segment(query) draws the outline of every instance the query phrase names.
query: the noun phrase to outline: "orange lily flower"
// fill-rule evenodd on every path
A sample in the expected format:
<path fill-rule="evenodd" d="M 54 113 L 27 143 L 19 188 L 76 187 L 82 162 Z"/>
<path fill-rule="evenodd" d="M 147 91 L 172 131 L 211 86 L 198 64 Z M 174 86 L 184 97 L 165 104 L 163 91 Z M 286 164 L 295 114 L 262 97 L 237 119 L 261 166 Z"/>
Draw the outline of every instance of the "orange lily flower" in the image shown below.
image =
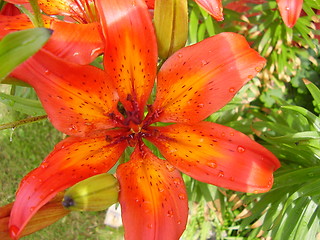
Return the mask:
<path fill-rule="evenodd" d="M 50 39 L 42 49 L 51 52 L 57 56 L 76 63 L 83 64 L 89 64 L 98 56 L 103 53 L 104 49 L 100 31 L 100 25 L 97 19 L 97 15 L 94 11 L 90 1 L 83 1 L 91 7 L 90 10 L 79 7 L 70 8 L 75 5 L 75 3 L 71 4 L 72 1 L 68 2 L 58 1 L 39 1 L 42 10 L 49 15 L 59 15 L 70 16 L 81 24 L 70 22 L 61 21 L 56 18 L 42 15 L 45 27 L 53 29 L 53 33 Z M 31 21 L 25 14 L 21 14 L 12 16 L 6 16 L 9 14 L 0 14 L 0 40 L 8 33 L 34 27 Z M 26 3 L 29 1 L 19 0 L 12 0 L 11 3 L 20 4 Z"/>
<path fill-rule="evenodd" d="M 298 19 L 302 10 L 303 0 L 277 0 L 278 5 L 281 16 L 284 22 L 287 27 L 291 28 L 294 26 Z"/>
<path fill-rule="evenodd" d="M 218 21 L 222 21 L 224 19 L 223 16 L 223 10 L 222 1 L 220 0 L 193 0 L 206 11 L 214 18 Z M 148 8 L 149 8 L 153 9 L 155 0 L 145 0 L 147 4 Z"/>
<path fill-rule="evenodd" d="M 121 206 L 126 239 L 178 239 L 185 229 L 188 213 L 188 204 L 185 186 L 179 170 L 201 181 L 238 191 L 258 193 L 267 191 L 272 187 L 274 171 L 280 167 L 280 163 L 272 153 L 245 135 L 231 128 L 203 120 L 229 102 L 240 88 L 262 69 L 266 60 L 249 46 L 243 37 L 234 33 L 222 33 L 191 46 L 180 49 L 165 62 L 157 74 L 157 51 L 156 38 L 146 4 L 143 0 L 97 0 L 96 5 L 100 18 L 106 51 L 104 55 L 104 70 L 89 65 L 84 66 L 66 61 L 42 50 L 18 67 L 12 74 L 16 78 L 24 80 L 34 87 L 53 125 L 70 137 L 57 144 L 40 166 L 24 177 L 17 192 L 9 223 L 12 238 L 17 239 L 32 216 L 57 193 L 88 177 L 106 172 L 113 167 L 127 147 L 135 148 L 129 161 L 120 165 L 116 172 L 120 185 L 119 199 Z M 146 146 L 146 142 L 151 142 L 159 149 L 165 160 L 159 158 Z M 152 105 L 146 105 L 157 78 L 156 97 Z M 158 126 L 156 122 L 173 123 L 165 126 Z"/>

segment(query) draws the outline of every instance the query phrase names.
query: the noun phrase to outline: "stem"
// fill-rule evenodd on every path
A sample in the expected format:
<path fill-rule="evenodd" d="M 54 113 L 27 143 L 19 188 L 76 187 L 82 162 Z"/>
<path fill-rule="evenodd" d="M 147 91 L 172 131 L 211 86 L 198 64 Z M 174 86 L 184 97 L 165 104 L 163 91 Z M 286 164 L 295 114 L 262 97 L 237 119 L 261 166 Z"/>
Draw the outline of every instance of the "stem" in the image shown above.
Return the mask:
<path fill-rule="evenodd" d="M 44 23 L 41 15 L 40 10 L 38 3 L 38 0 L 30 0 L 30 3 L 34 12 L 35 20 L 35 27 L 44 27 Z"/>
<path fill-rule="evenodd" d="M 46 119 L 47 119 L 47 115 L 44 115 L 40 116 L 32 117 L 28 118 L 13 122 L 10 123 L 0 124 L 0 130 L 9 129 L 15 128 L 22 125 L 39 121 Z"/>

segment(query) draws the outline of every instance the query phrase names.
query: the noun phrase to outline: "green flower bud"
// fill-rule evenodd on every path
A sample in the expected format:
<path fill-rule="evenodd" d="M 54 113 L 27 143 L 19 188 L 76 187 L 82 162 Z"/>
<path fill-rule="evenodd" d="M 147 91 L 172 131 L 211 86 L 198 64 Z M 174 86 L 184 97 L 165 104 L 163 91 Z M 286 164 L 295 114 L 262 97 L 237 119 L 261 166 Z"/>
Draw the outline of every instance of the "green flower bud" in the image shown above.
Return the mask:
<path fill-rule="evenodd" d="M 118 201 L 119 185 L 117 179 L 111 174 L 104 173 L 89 178 L 76 184 L 67 190 L 62 201 L 62 205 L 66 208 L 73 211 L 98 211 L 106 209 Z"/>

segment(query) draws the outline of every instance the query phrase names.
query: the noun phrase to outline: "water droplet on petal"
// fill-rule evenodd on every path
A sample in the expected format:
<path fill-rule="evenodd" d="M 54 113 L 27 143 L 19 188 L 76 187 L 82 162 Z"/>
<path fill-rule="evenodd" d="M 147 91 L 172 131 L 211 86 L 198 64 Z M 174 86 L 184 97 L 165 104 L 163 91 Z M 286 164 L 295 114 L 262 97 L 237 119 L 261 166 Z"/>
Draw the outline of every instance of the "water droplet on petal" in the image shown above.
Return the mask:
<path fill-rule="evenodd" d="M 181 193 L 179 194 L 178 195 L 178 196 L 180 200 L 184 200 L 185 198 L 185 194 Z"/>
<path fill-rule="evenodd" d="M 207 162 L 207 166 L 211 168 L 216 168 L 217 166 L 218 165 L 214 162 Z"/>
<path fill-rule="evenodd" d="M 159 187 L 158 190 L 159 192 L 163 192 L 164 190 L 164 188 Z"/>
<path fill-rule="evenodd" d="M 173 181 L 175 185 L 180 185 L 181 184 L 181 180 L 179 178 L 175 178 Z"/>
<path fill-rule="evenodd" d="M 248 78 L 251 79 L 253 78 L 253 75 L 248 75 Z"/>
<path fill-rule="evenodd" d="M 70 126 L 68 130 L 72 133 L 76 133 L 78 131 L 77 126 L 73 125 L 71 127 Z"/>
<path fill-rule="evenodd" d="M 79 52 L 76 52 L 72 55 L 75 56 L 79 55 Z"/>
<path fill-rule="evenodd" d="M 285 6 L 285 10 L 289 11 L 290 9 L 291 8 L 287 6 L 286 8 Z"/>
<path fill-rule="evenodd" d="M 174 211 L 170 210 L 167 212 L 167 216 L 172 218 L 173 216 L 173 212 Z"/>
<path fill-rule="evenodd" d="M 175 170 L 175 167 L 168 163 L 166 163 L 166 168 L 167 168 L 169 172 L 171 172 Z"/>
<path fill-rule="evenodd" d="M 204 66 L 208 64 L 208 62 L 206 60 L 202 60 L 201 62 L 202 66 Z"/>
<path fill-rule="evenodd" d="M 96 48 L 92 50 L 90 55 L 92 56 L 96 54 L 100 49 L 101 48 Z"/>
<path fill-rule="evenodd" d="M 262 70 L 262 67 L 258 66 L 259 67 L 255 67 L 255 69 L 258 73 L 259 72 Z"/>
<path fill-rule="evenodd" d="M 35 210 L 35 207 L 30 207 L 29 211 L 32 212 Z"/>
<path fill-rule="evenodd" d="M 153 228 L 153 224 L 149 224 L 146 226 L 150 229 L 152 229 Z"/>
<path fill-rule="evenodd" d="M 45 70 L 44 74 L 47 75 L 49 75 L 50 74 L 48 69 L 46 70 Z"/>
<path fill-rule="evenodd" d="M 224 172 L 223 171 L 219 171 L 218 176 L 219 177 L 224 177 Z"/>
<path fill-rule="evenodd" d="M 44 162 L 40 165 L 41 169 L 42 167 L 43 169 L 48 167 L 49 165 L 49 163 L 45 162 Z"/>
<path fill-rule="evenodd" d="M 180 52 L 178 55 L 179 58 L 182 58 L 183 56 L 182 52 L 181 54 Z"/>
<path fill-rule="evenodd" d="M 132 6 L 136 6 L 136 1 L 134 0 L 132 2 Z"/>
<path fill-rule="evenodd" d="M 235 89 L 236 88 L 233 87 L 229 88 L 229 92 L 232 93 L 236 92 L 235 91 Z"/>
<path fill-rule="evenodd" d="M 11 227 L 10 225 L 9 232 L 10 230 L 10 235 L 12 239 L 16 239 L 19 231 L 20 230 L 17 226 L 13 225 Z"/>
<path fill-rule="evenodd" d="M 178 220 L 177 223 L 179 226 L 181 224 L 181 220 Z"/>
<path fill-rule="evenodd" d="M 204 104 L 198 104 L 199 109 L 200 108 L 203 108 L 204 106 Z"/>
<path fill-rule="evenodd" d="M 241 146 L 238 146 L 237 149 L 238 152 L 241 153 L 245 152 L 245 148 Z"/>

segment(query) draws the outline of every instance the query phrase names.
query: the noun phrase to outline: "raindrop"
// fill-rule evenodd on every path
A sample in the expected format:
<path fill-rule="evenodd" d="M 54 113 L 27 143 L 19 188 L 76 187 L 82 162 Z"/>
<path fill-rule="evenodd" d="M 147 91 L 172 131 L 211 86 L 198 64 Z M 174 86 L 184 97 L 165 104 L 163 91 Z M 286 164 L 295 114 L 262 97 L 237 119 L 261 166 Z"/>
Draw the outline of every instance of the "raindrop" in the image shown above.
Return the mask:
<path fill-rule="evenodd" d="M 153 224 L 149 224 L 146 226 L 150 229 L 152 229 L 153 228 Z"/>
<path fill-rule="evenodd" d="M 174 166 L 170 165 L 172 164 L 166 163 L 166 168 L 167 168 L 169 172 L 171 172 L 175 170 Z"/>
<path fill-rule="evenodd" d="M 232 93 L 236 92 L 235 91 L 235 89 L 236 88 L 233 87 L 229 88 L 229 92 Z"/>
<path fill-rule="evenodd" d="M 234 132 L 230 132 L 230 136 L 234 136 Z"/>
<path fill-rule="evenodd" d="M 173 212 L 174 211 L 170 210 L 167 212 L 167 216 L 172 218 L 173 216 Z"/>
<path fill-rule="evenodd" d="M 178 220 L 177 223 L 179 226 L 181 224 L 181 220 Z"/>
<path fill-rule="evenodd" d="M 132 6 L 136 6 L 136 1 L 134 0 L 132 2 Z"/>
<path fill-rule="evenodd" d="M 50 74 L 48 69 L 44 71 L 45 76 L 46 75 L 49 75 Z"/>
<path fill-rule="evenodd" d="M 198 104 L 199 109 L 200 108 L 203 108 L 204 106 L 204 104 Z"/>
<path fill-rule="evenodd" d="M 238 152 L 241 153 L 245 152 L 245 148 L 241 146 L 238 146 L 237 149 Z"/>
<path fill-rule="evenodd" d="M 208 161 L 207 166 L 211 168 L 216 168 L 217 166 L 218 165 L 214 162 L 209 162 Z"/>
<path fill-rule="evenodd" d="M 11 131 L 9 141 L 12 142 L 13 140 L 13 135 L 15 128 L 13 128 L 15 127 L 11 128 Z"/>
<path fill-rule="evenodd" d="M 262 70 L 262 67 L 258 66 L 260 67 L 255 67 L 255 69 L 258 73 L 259 72 Z"/>
<path fill-rule="evenodd" d="M 285 9 L 285 10 L 289 11 L 290 9 L 291 8 L 287 6 Z"/>
<path fill-rule="evenodd" d="M 100 49 L 101 48 L 96 48 L 91 51 L 91 56 L 95 55 Z"/>
<path fill-rule="evenodd" d="M 9 230 L 10 232 L 10 236 L 14 239 L 16 239 L 20 229 L 18 227 L 14 225 L 10 226 Z"/>
<path fill-rule="evenodd" d="M 45 162 L 44 162 L 39 166 L 44 169 L 48 167 L 49 163 Z"/>
<path fill-rule="evenodd" d="M 158 190 L 159 192 L 163 192 L 164 190 L 164 188 L 159 187 Z"/>
<path fill-rule="evenodd" d="M 71 126 L 71 128 L 70 126 L 68 130 L 72 133 L 76 133 L 78 131 L 76 126 L 74 125 Z"/>
<path fill-rule="evenodd" d="M 72 55 L 75 56 L 79 55 L 79 52 L 76 52 Z"/>
<path fill-rule="evenodd" d="M 219 177 L 224 177 L 224 172 L 223 171 L 219 171 L 218 176 Z"/>
<path fill-rule="evenodd" d="M 173 179 L 174 184 L 176 185 L 180 185 L 181 184 L 181 180 L 178 178 L 174 178 L 176 179 Z"/>
<path fill-rule="evenodd" d="M 30 209 L 30 212 L 33 212 L 35 209 L 35 207 L 30 207 L 29 211 Z"/>
<path fill-rule="evenodd" d="M 179 194 L 178 195 L 178 196 L 180 200 L 184 200 L 185 198 L 185 194 L 181 193 Z"/>
<path fill-rule="evenodd" d="M 208 64 L 208 62 L 206 60 L 202 60 L 201 62 L 202 66 L 204 66 Z"/>
<path fill-rule="evenodd" d="M 180 52 L 178 55 L 179 58 L 182 58 L 183 56 L 182 52 L 181 54 Z"/>

